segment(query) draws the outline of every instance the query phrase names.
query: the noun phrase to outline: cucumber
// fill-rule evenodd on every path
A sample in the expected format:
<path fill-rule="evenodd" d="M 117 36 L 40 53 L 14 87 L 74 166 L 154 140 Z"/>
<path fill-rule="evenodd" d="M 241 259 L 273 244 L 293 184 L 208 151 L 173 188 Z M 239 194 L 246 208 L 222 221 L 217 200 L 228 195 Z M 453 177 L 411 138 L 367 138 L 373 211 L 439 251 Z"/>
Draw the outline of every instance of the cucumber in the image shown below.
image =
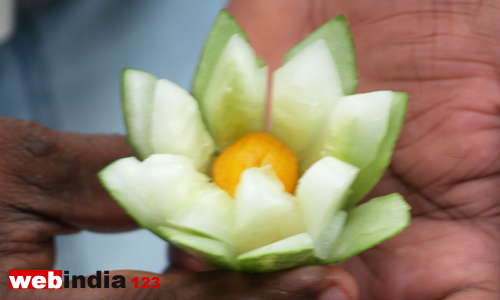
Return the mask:
<path fill-rule="evenodd" d="M 236 190 L 235 243 L 238 253 L 243 253 L 278 241 L 291 236 L 304 232 L 305 228 L 296 203 L 291 194 L 284 192 L 284 186 L 274 173 L 270 166 L 259 168 L 251 168 L 246 170 L 242 173 L 240 182 Z"/>
<path fill-rule="evenodd" d="M 314 252 L 317 259 L 323 260 L 327 258 L 335 249 L 335 243 L 341 234 L 344 228 L 346 221 L 348 213 L 342 209 L 329 221 L 323 229 L 320 235 L 316 239 L 314 246 Z"/>
<path fill-rule="evenodd" d="M 173 245 L 201 261 L 221 269 L 237 270 L 238 266 L 236 260 L 236 254 L 233 246 L 227 243 L 179 230 L 168 227 L 161 226 L 156 228 L 153 232 L 166 240 Z"/>
<path fill-rule="evenodd" d="M 296 45 L 286 52 L 285 57 L 285 63 L 301 52 L 307 47 L 318 40 L 322 39 L 325 40 L 332 55 L 335 61 L 341 80 L 343 91 L 345 95 L 350 95 L 355 92 L 359 82 L 354 45 L 348 23 L 346 19 L 342 14 L 325 23 Z"/>
<path fill-rule="evenodd" d="M 196 100 L 183 89 L 177 85 L 165 79 L 161 79 L 156 82 L 154 90 L 153 111 L 148 119 L 152 119 L 151 130 L 151 142 L 153 153 L 166 153 L 182 155 L 191 158 L 198 170 L 208 174 L 215 150 L 215 144 L 204 123 Z"/>
<path fill-rule="evenodd" d="M 231 37 L 224 50 L 212 74 L 210 82 L 203 97 L 198 99 L 203 116 L 209 130 L 216 143 L 217 149 L 221 151 L 248 133 L 265 131 L 265 114 L 267 90 L 267 67 L 260 67 L 252 48 L 243 38 L 236 34 Z"/>
<path fill-rule="evenodd" d="M 288 146 L 297 156 L 300 161 L 305 154 L 305 150 L 312 141 L 325 120 L 328 113 L 343 95 L 339 76 L 336 65 L 324 40 L 317 40 L 295 56 L 275 72 L 272 91 L 271 134 Z"/>
<path fill-rule="evenodd" d="M 323 157 L 328 156 L 332 156 L 349 163 L 361 169 L 365 167 L 374 160 L 383 139 L 387 131 L 393 92 L 389 91 L 379 91 L 371 93 L 359 94 L 343 97 L 337 104 L 330 113 L 327 121 L 320 131 L 315 140 L 308 149 L 307 154 L 301 162 L 300 167 L 302 173 L 314 163 Z"/>
<path fill-rule="evenodd" d="M 232 36 L 238 34 L 242 39 L 249 40 L 241 27 L 233 17 L 227 10 L 223 9 L 219 14 L 208 36 L 204 46 L 192 84 L 191 90 L 196 99 L 203 99 L 216 65 L 225 47 Z M 258 64 L 262 66 L 261 63 Z"/>
<path fill-rule="evenodd" d="M 134 69 L 123 69 L 121 74 L 122 94 L 122 106 L 125 123 L 127 131 L 127 138 L 130 145 L 139 159 L 144 159 L 153 153 L 153 150 L 150 142 L 151 138 L 151 125 L 152 121 L 151 117 L 153 106 L 153 100 L 154 88 L 157 78 L 149 73 Z"/>
<path fill-rule="evenodd" d="M 350 192 L 350 188 L 358 173 L 359 169 L 351 165 L 333 157 L 325 157 L 313 165 L 300 179 L 296 191 L 297 204 L 299 208 L 306 227 L 313 240 L 316 245 L 321 235 L 335 215 L 343 208 L 348 195 Z"/>
<path fill-rule="evenodd" d="M 372 199 L 365 203 L 360 205 L 349 212 L 344 229 L 335 244 L 334 250 L 322 263 L 327 264 L 339 262 L 344 260 L 378 244 L 387 239 L 397 234 L 409 225 L 411 217 L 410 212 L 411 207 L 407 204 L 401 195 L 396 193 Z"/>
<path fill-rule="evenodd" d="M 236 202 L 231 196 L 217 186 L 211 185 L 199 190 L 196 195 L 194 195 L 192 204 L 183 208 L 168 220 L 168 224 L 175 228 L 194 233 L 231 244 L 233 244 L 234 237 L 233 232 Z"/>
<path fill-rule="evenodd" d="M 183 156 L 164 154 L 156 154 L 150 156 L 142 162 L 134 157 L 130 157 L 117 160 L 98 173 L 99 178 L 104 186 L 128 213 L 142 226 L 148 228 L 161 225 L 168 225 L 167 220 L 172 218 L 186 207 L 192 206 L 198 192 L 212 186 L 207 176 L 198 172 L 190 159 Z"/>
<path fill-rule="evenodd" d="M 128 140 L 137 157 L 142 160 L 155 153 L 166 153 L 183 155 L 192 159 L 199 170 L 208 173 L 211 162 L 214 156 L 215 144 L 204 124 L 196 100 L 179 86 L 165 79 L 158 80 L 155 76 L 145 72 L 133 69 L 123 69 L 122 74 L 122 104 Z"/>
<path fill-rule="evenodd" d="M 238 256 L 237 260 L 240 270 L 248 272 L 266 272 L 290 268 L 314 263 L 318 260 L 314 256 L 314 246 L 311 237 L 306 233 L 302 233 L 279 241 L 245 253 Z"/>
<path fill-rule="evenodd" d="M 394 148 L 402 127 L 407 109 L 408 101 L 408 94 L 401 92 L 394 92 L 391 104 L 389 121 L 388 122 L 388 129 L 380 145 L 376 155 L 372 162 L 362 169 L 352 187 L 353 192 L 352 193 L 347 200 L 346 209 L 350 209 L 360 201 L 375 185 L 380 179 L 391 162 L 392 155 Z"/>

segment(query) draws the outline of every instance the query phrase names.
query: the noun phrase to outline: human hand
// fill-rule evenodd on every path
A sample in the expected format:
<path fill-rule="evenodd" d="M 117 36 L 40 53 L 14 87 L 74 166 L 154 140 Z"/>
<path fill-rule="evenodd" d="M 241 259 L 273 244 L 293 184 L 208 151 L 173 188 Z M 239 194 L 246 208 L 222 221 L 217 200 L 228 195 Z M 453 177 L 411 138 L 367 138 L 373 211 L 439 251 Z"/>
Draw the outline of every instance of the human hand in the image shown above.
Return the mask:
<path fill-rule="evenodd" d="M 358 0 L 309 1 L 305 0 L 272 1 L 262 0 L 235 0 L 230 3 L 229 8 L 245 30 L 257 53 L 274 69 L 281 65 L 283 53 L 317 27 L 338 14 L 344 14 L 350 23 L 357 54 L 360 77 L 359 93 L 385 89 L 408 92 L 410 101 L 406 120 L 389 169 L 368 198 L 395 192 L 403 194 L 412 207 L 412 225 L 397 236 L 339 265 L 354 275 L 359 285 L 362 299 L 498 299 L 500 292 L 500 83 L 500 7 L 496 1 L 454 1 L 412 0 L 390 1 Z"/>
<path fill-rule="evenodd" d="M 334 267 L 308 267 L 270 274 L 248 275 L 236 272 L 214 271 L 192 273 L 174 269 L 163 275 L 138 271 L 112 271 L 108 276 L 123 275 L 128 283 L 125 289 L 99 288 L 48 290 L 26 290 L 8 289 L 8 270 L 37 270 L 52 269 L 54 258 L 54 236 L 76 232 L 83 229 L 104 232 L 113 232 L 133 229 L 138 227 L 107 194 L 96 179 L 96 173 L 115 159 L 133 155 L 124 138 L 117 135 L 92 135 L 58 132 L 33 122 L 0 117 L 0 209 L 0 271 L 4 274 L 0 278 L 0 299 L 13 299 L 293 299 L 316 298 L 325 292 L 334 293 L 329 289 L 336 287 L 349 295 L 349 299 L 357 299 L 356 283 L 346 272 Z M 156 289 L 136 289 L 131 282 L 133 277 L 160 277 L 160 287 Z"/>

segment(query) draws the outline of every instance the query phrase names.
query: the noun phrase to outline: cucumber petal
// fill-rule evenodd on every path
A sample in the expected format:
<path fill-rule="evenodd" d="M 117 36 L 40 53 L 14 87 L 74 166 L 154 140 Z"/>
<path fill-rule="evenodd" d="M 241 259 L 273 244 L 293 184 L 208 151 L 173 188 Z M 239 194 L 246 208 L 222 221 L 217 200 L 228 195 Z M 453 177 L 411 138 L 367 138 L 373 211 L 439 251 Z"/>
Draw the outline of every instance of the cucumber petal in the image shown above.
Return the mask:
<path fill-rule="evenodd" d="M 308 233 L 302 233 L 259 248 L 240 255 L 237 258 L 240 270 L 250 272 L 267 272 L 274 271 L 311 264 L 316 262 L 314 255 L 314 248 L 311 237 Z"/>
<path fill-rule="evenodd" d="M 235 257 L 236 255 L 233 246 L 224 242 L 211 239 L 168 227 L 162 226 L 155 228 L 154 232 L 158 235 L 166 240 L 176 247 L 182 250 L 200 261 L 222 269 L 236 270 L 237 268 Z"/>
<path fill-rule="evenodd" d="M 360 205 L 349 212 L 343 232 L 335 244 L 335 249 L 323 263 L 328 264 L 342 261 L 382 242 L 399 233 L 410 224 L 411 216 L 409 212 L 411 208 L 400 194 L 395 193 L 373 199 Z"/>
<path fill-rule="evenodd" d="M 122 92 L 122 106 L 125 123 L 127 131 L 127 138 L 130 145 L 139 159 L 144 159 L 153 153 L 153 150 L 150 142 L 151 138 L 151 118 L 153 106 L 153 98 L 154 88 L 157 78 L 149 73 L 134 69 L 123 69 L 121 78 Z"/>
<path fill-rule="evenodd" d="M 283 184 L 279 180 L 270 166 L 259 168 L 251 168 L 244 171 L 241 176 L 240 182 L 236 190 L 235 243 L 238 253 L 243 253 L 275 242 L 294 235 L 305 232 L 305 228 L 296 204 L 291 194 L 284 192 Z"/>
<path fill-rule="evenodd" d="M 340 76 L 343 89 L 345 95 L 349 95 L 354 93 L 357 87 L 359 80 L 358 76 L 354 45 L 348 23 L 346 19 L 343 15 L 339 15 L 324 24 L 317 29 L 303 40 L 289 50 L 285 55 L 285 62 L 290 60 L 308 46 L 320 39 L 324 39 L 328 45 L 330 51 L 335 61 Z"/>
<path fill-rule="evenodd" d="M 205 94 L 202 98 L 198 98 L 205 122 L 217 145 L 217 149 L 221 151 L 248 133 L 264 131 L 265 127 L 265 114 L 267 90 L 267 67 L 261 68 L 253 50 L 248 43 L 238 35 L 233 35 L 227 44 L 215 68 Z"/>
<path fill-rule="evenodd" d="M 350 191 L 350 188 L 358 173 L 359 169 L 351 165 L 333 157 L 324 157 L 308 169 L 300 179 L 297 186 L 296 191 L 297 204 L 307 229 L 313 240 L 316 246 L 320 243 L 323 232 L 328 228 L 329 224 L 334 217 L 343 207 Z"/>
<path fill-rule="evenodd" d="M 275 72 L 272 92 L 271 133 L 285 144 L 301 159 L 307 147 L 315 137 L 320 127 L 324 124 L 327 114 L 343 95 L 338 72 L 325 40 L 318 40 L 307 47 Z"/>
<path fill-rule="evenodd" d="M 217 186 L 213 185 L 214 186 L 202 189 L 194 196 L 192 204 L 180 211 L 169 220 L 169 224 L 176 227 L 215 239 L 223 241 L 233 245 L 233 233 L 235 209 L 236 202 L 229 194 Z"/>
<path fill-rule="evenodd" d="M 156 82 L 154 93 L 154 100 L 152 116 L 151 143 L 154 153 L 166 153 L 182 155 L 190 158 L 194 161 L 196 168 L 202 172 L 207 173 L 215 151 L 214 141 L 208 132 L 204 123 L 196 100 L 183 89 L 177 85 L 165 79 L 161 79 Z"/>
<path fill-rule="evenodd" d="M 370 164 L 362 169 L 352 187 L 353 191 L 349 197 L 345 209 L 349 209 L 359 202 L 375 185 L 380 179 L 390 163 L 396 142 L 398 138 L 403 125 L 408 103 L 408 94 L 400 92 L 393 92 L 393 98 L 391 103 L 390 114 L 387 132 L 379 147 L 377 154 Z"/>
<path fill-rule="evenodd" d="M 182 156 L 166 154 L 153 154 L 142 162 L 133 157 L 120 159 L 114 162 L 101 171 L 98 175 L 104 186 L 119 203 L 138 223 L 147 228 L 168 224 L 168 220 L 184 208 L 189 206 L 199 191 L 212 186 L 207 176 L 198 172 L 194 166 L 191 159 Z"/>
<path fill-rule="evenodd" d="M 347 211 L 340 210 L 333 218 L 322 231 L 320 235 L 316 239 L 314 252 L 316 257 L 320 259 L 326 259 L 332 252 L 335 246 L 335 243 L 341 234 L 345 225 L 347 217 Z"/>
<path fill-rule="evenodd" d="M 192 85 L 192 93 L 196 99 L 200 99 L 204 98 L 206 90 L 212 77 L 214 70 L 223 50 L 232 36 L 236 34 L 248 41 L 246 34 L 231 14 L 227 10 L 223 9 L 219 14 L 207 38 L 201 55 Z"/>
<path fill-rule="evenodd" d="M 320 131 L 317 137 L 308 150 L 304 158 L 300 163 L 300 168 L 301 172 L 305 171 L 315 162 L 325 156 L 332 156 L 351 164 L 361 169 L 361 170 L 371 163 L 376 157 L 381 144 L 387 132 L 390 115 L 391 105 L 394 93 L 390 91 L 379 91 L 369 93 L 352 95 L 343 97 L 332 110 L 328 117 L 327 121 Z"/>

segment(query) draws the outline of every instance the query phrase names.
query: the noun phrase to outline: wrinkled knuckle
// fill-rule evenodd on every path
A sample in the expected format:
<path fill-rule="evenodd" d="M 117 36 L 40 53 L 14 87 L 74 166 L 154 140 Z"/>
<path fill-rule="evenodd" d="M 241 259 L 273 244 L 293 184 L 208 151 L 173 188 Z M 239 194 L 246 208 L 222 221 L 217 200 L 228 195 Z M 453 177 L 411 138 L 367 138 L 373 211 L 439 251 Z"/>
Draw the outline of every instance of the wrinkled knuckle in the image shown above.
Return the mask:
<path fill-rule="evenodd" d="M 75 172 L 73 164 L 69 160 L 64 158 L 64 152 L 59 142 L 59 136 L 56 131 L 36 122 L 22 120 L 11 118 L 0 118 L 0 127 L 3 133 L 0 139 L 0 186 L 7 187 L 3 190 L 21 189 L 25 192 L 30 192 L 37 195 L 41 189 L 45 191 L 54 189 L 62 183 L 66 182 L 72 177 Z"/>
<path fill-rule="evenodd" d="M 43 157 L 49 155 L 55 145 L 54 144 L 54 132 L 49 128 L 43 125 L 33 121 L 27 121 L 11 118 L 1 118 L 0 123 L 0 127 L 3 133 L 0 139 L 0 151 L 3 157 L 8 159 L 2 159 L 2 163 L 10 162 L 15 163 L 21 161 L 29 162 L 38 157 Z"/>

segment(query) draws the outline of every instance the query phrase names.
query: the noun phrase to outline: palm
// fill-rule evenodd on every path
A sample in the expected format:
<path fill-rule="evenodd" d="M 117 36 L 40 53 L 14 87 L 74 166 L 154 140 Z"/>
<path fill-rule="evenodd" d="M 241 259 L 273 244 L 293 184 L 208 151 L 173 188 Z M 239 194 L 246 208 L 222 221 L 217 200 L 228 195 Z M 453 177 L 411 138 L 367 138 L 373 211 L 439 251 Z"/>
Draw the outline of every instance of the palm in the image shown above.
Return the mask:
<path fill-rule="evenodd" d="M 361 79 L 360 90 L 389 89 L 407 91 L 411 97 L 407 119 L 388 174 L 373 193 L 397 190 L 404 195 L 412 206 L 413 219 L 412 226 L 402 235 L 345 263 L 355 273 L 363 273 L 366 279 L 360 279 L 367 298 L 384 299 L 429 299 L 454 298 L 471 299 L 473 295 L 484 295 L 499 282 L 498 250 L 499 246 L 498 215 L 500 207 L 500 157 L 498 149 L 500 138 L 500 117 L 497 112 L 500 98 L 500 87 L 495 76 L 499 67 L 490 52 L 496 45 L 482 35 L 484 28 L 476 27 L 479 16 L 462 14 L 473 11 L 481 15 L 484 11 L 477 11 L 478 7 L 448 4 L 431 13 L 426 13 L 432 6 L 429 0 L 429 8 L 424 5 L 395 8 L 392 18 L 373 22 L 363 21 L 353 25 L 353 33 L 359 50 Z M 389 17 L 387 12 L 378 9 L 380 15 L 371 18 Z M 399 10 L 409 12 L 398 16 Z M 371 32 L 381 32 L 375 35 L 370 39 Z"/>
<path fill-rule="evenodd" d="M 256 21 L 242 14 L 241 20 L 250 32 L 250 38 L 259 52 L 273 64 L 278 56 L 275 43 L 266 43 L 281 34 L 283 48 L 287 48 L 309 29 L 340 13 L 344 13 L 350 22 L 356 48 L 360 73 L 360 84 L 358 92 L 386 89 L 408 92 L 411 98 L 405 124 L 388 171 L 371 196 L 397 191 L 403 194 L 412 207 L 413 220 L 411 226 L 398 236 L 341 264 L 357 278 L 363 299 L 450 299 L 495 298 L 500 280 L 500 89 L 500 55 L 495 58 L 494 53 L 500 53 L 500 32 L 495 21 L 500 15 L 500 7 L 495 8 L 483 1 L 456 2 L 446 1 L 339 1 L 309 2 L 311 10 L 305 14 L 290 8 L 289 21 L 301 24 L 297 26 L 259 37 L 259 33 L 251 34 Z M 230 8 L 238 15 L 238 4 Z"/>

